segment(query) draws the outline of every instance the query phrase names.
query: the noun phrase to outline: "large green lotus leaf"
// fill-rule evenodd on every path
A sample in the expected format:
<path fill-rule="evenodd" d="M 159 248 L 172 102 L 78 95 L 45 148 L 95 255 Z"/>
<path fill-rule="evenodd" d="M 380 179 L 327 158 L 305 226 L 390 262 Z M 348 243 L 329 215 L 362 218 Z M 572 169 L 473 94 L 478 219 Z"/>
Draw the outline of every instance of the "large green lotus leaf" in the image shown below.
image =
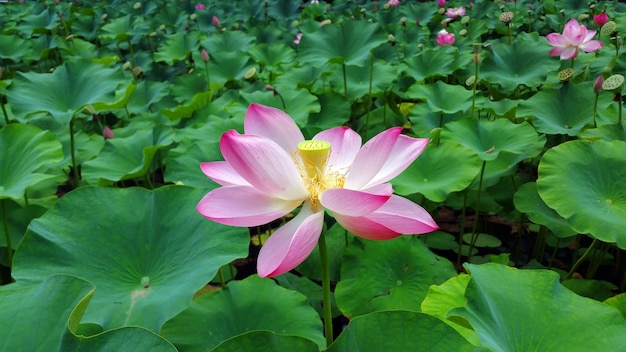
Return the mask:
<path fill-rule="evenodd" d="M 36 33 L 45 33 L 57 27 L 60 23 L 60 19 L 56 12 L 45 7 L 45 9 L 38 13 L 31 13 L 26 16 L 22 18 L 17 27 L 21 31 L 25 33 L 29 37 Z"/>
<path fill-rule="evenodd" d="M 558 272 L 546 270 L 521 270 L 494 263 L 480 265 L 464 264 L 472 275 L 466 291 L 467 306 L 455 309 L 450 313 L 465 317 L 474 328 L 483 346 L 487 347 L 494 351 L 615 351 L 617 346 L 626 346 L 626 323 L 620 313 L 612 307 L 594 300 L 576 295 L 560 284 Z"/>
<path fill-rule="evenodd" d="M 101 153 L 94 159 L 83 163 L 82 174 L 84 180 L 91 184 L 100 184 L 105 185 L 110 183 L 144 176 L 149 172 L 156 154 L 159 150 L 173 143 L 174 133 L 172 129 L 165 127 L 154 127 L 144 124 L 136 124 L 126 128 L 133 130 L 133 134 L 126 137 L 118 137 L 107 140 Z M 114 129 L 114 133 L 119 131 Z"/>
<path fill-rule="evenodd" d="M 155 111 L 155 105 L 158 105 L 161 100 L 167 96 L 170 92 L 172 85 L 167 82 L 160 82 L 143 81 L 139 82 L 129 98 L 127 107 L 129 114 L 140 114 Z"/>
<path fill-rule="evenodd" d="M 200 170 L 200 162 L 216 161 L 223 160 L 219 147 L 219 143 L 215 142 L 207 143 L 209 142 L 192 141 L 188 139 L 183 141 L 175 148 L 169 151 L 165 166 L 165 171 L 164 180 L 167 182 L 180 183 L 207 191 L 218 187 L 219 185 L 211 180 Z"/>
<path fill-rule="evenodd" d="M 191 32 L 181 32 L 173 34 L 164 42 L 159 47 L 158 51 L 154 53 L 154 60 L 157 62 L 164 62 L 170 65 L 174 65 L 177 62 L 184 61 L 191 56 L 192 52 L 198 50 L 198 41 L 199 33 L 195 31 Z"/>
<path fill-rule="evenodd" d="M 372 23 L 365 21 L 346 21 L 340 25 L 333 24 L 324 26 L 313 31 L 305 32 L 298 47 L 300 61 L 319 67 L 330 61 L 341 64 L 361 66 L 365 66 L 369 61 L 370 51 L 387 41 L 387 35 L 378 24 Z"/>
<path fill-rule="evenodd" d="M 41 216 L 47 209 L 39 205 L 30 204 L 27 206 L 22 207 L 17 203 L 11 200 L 5 199 L 1 199 L 0 202 L 6 202 L 0 209 L 0 219 L 3 219 L 3 210 L 6 208 L 8 224 L 8 231 L 11 237 L 12 246 L 16 246 L 21 240 L 29 223 L 34 219 Z M 4 226 L 0 226 L 0 247 L 7 247 L 5 230 Z"/>
<path fill-rule="evenodd" d="M 211 57 L 211 59 L 208 64 L 211 83 L 218 83 L 223 84 L 229 81 L 243 79 L 245 73 L 255 65 L 252 59 L 248 56 L 240 52 L 230 52 L 226 53 L 222 53 L 218 56 Z"/>
<path fill-rule="evenodd" d="M 453 114 L 459 112 L 470 110 L 472 103 L 472 92 L 459 85 L 450 85 L 438 80 L 433 84 L 426 85 L 419 82 L 411 86 L 406 93 L 407 98 L 417 99 L 425 101 L 431 111 L 447 114 Z"/>
<path fill-rule="evenodd" d="M 580 138 L 593 140 L 600 139 L 609 142 L 616 140 L 626 141 L 626 124 L 622 123 L 620 124 L 616 124 L 604 125 L 597 128 L 587 129 L 582 132 L 579 136 Z"/>
<path fill-rule="evenodd" d="M 271 68 L 275 68 L 284 63 L 290 63 L 294 61 L 295 57 L 295 51 L 291 48 L 282 43 L 276 43 L 270 44 L 262 43 L 250 49 L 248 52 L 255 61 L 261 65 L 270 67 Z"/>
<path fill-rule="evenodd" d="M 351 317 L 382 310 L 395 309 L 420 310 L 420 305 L 426 294 L 430 285 L 439 284 L 443 282 L 456 274 L 453 265 L 445 259 L 434 255 L 419 238 L 412 236 L 402 236 L 393 240 L 381 241 L 372 241 L 355 239 L 346 249 L 344 253 L 344 261 L 341 268 L 341 279 L 335 288 L 335 297 L 338 307 L 346 316 Z"/>
<path fill-rule="evenodd" d="M 605 300 L 604 303 L 613 307 L 619 310 L 623 317 L 626 319 L 626 293 L 621 293 L 616 295 L 615 295 Z"/>
<path fill-rule="evenodd" d="M 454 72 L 453 64 L 455 51 L 451 50 L 447 50 L 440 48 L 427 48 L 418 53 L 419 54 L 406 59 L 405 61 L 407 68 L 403 71 L 417 81 L 422 83 L 426 78 L 441 77 L 446 77 Z"/>
<path fill-rule="evenodd" d="M 322 332 L 322 324 L 318 314 L 308 303 L 306 297 L 296 292 L 278 286 L 273 280 L 260 278 L 255 275 L 240 281 L 231 281 L 226 288 L 218 292 L 201 295 L 194 299 L 190 307 L 165 324 L 159 334 L 172 342 L 179 350 L 191 352 L 198 351 L 210 351 L 224 341 L 249 332 L 263 330 L 285 335 L 299 336 L 314 342 L 321 348 L 326 344 Z"/>
<path fill-rule="evenodd" d="M 350 65 L 346 67 L 346 74 L 348 90 L 348 98 L 355 100 L 369 94 L 370 78 L 372 79 L 372 95 L 377 95 L 385 91 L 390 90 L 393 84 L 398 78 L 398 73 L 399 69 L 397 65 L 392 65 L 380 60 L 375 60 L 373 67 L 373 73 L 370 69 L 371 66 L 363 67 L 355 65 Z M 336 91 L 344 93 L 343 73 L 342 69 L 338 69 L 330 78 L 330 82 Z"/>
<path fill-rule="evenodd" d="M 512 92 L 518 85 L 522 84 L 531 87 L 535 87 L 541 84 L 546 78 L 548 73 L 557 71 L 560 64 L 559 60 L 552 57 L 542 50 L 538 50 L 538 47 L 544 47 L 544 44 L 535 39 L 527 39 L 523 40 L 515 40 L 511 45 L 505 41 L 493 42 L 488 53 L 487 57 L 480 66 L 479 77 L 492 83 L 498 84 L 507 92 Z"/>
<path fill-rule="evenodd" d="M 345 97 L 337 93 L 329 92 L 317 96 L 320 106 L 320 111 L 312 113 L 308 116 L 308 120 L 305 129 L 305 137 L 310 137 L 311 138 L 318 132 L 335 127 L 344 125 L 350 120 L 351 108 L 350 101 Z"/>
<path fill-rule="evenodd" d="M 208 52 L 212 60 L 214 58 L 229 57 L 234 54 L 242 56 L 254 46 L 255 38 L 242 31 L 227 31 L 218 35 L 211 35 L 200 43 Z"/>
<path fill-rule="evenodd" d="M 33 126 L 21 124 L 12 124 L 0 128 L 0 173 L 0 199 L 8 198 L 19 199 L 24 196 L 26 188 L 54 176 L 44 173 L 49 166 L 63 159 L 62 145 L 51 132 L 42 130 Z"/>
<path fill-rule="evenodd" d="M 18 62 L 27 54 L 32 50 L 31 42 L 23 39 L 16 35 L 0 35 L 0 58 L 5 59 L 9 59 Z"/>
<path fill-rule="evenodd" d="M 422 312 L 431 315 L 440 319 L 453 328 L 466 339 L 475 345 L 480 345 L 477 334 L 472 328 L 468 321 L 458 316 L 448 316 L 448 312 L 455 308 L 465 306 L 466 300 L 464 296 L 470 276 L 466 274 L 461 274 L 451 278 L 440 285 L 434 285 L 430 286 L 428 293 L 421 305 Z"/>
<path fill-rule="evenodd" d="M 354 318 L 350 322 L 347 327 L 327 351 L 332 352 L 373 352 L 386 351 L 403 352 L 424 351 L 435 352 L 466 351 L 486 351 L 486 349 L 474 346 L 453 329 L 439 319 L 427 314 L 403 310 L 390 310 L 372 313 Z"/>
<path fill-rule="evenodd" d="M 203 195 L 201 191 L 181 186 L 170 186 L 151 191 L 139 188 L 117 189 L 113 188 L 83 187 L 63 196 L 50 211 L 31 223 L 15 254 L 13 276 L 21 284 L 37 283 L 54 273 L 62 272 L 78 276 L 94 283 L 97 289 L 83 319 L 83 323 L 96 323 L 106 329 L 130 325 L 142 326 L 156 332 L 168 320 L 186 308 L 195 292 L 204 286 L 216 273 L 220 266 L 247 255 L 249 237 L 247 229 L 223 226 L 205 219 L 194 210 Z"/>
<path fill-rule="evenodd" d="M 479 156 L 481 160 L 487 161 L 496 160 L 501 152 L 519 155 L 526 154 L 530 150 L 536 151 L 537 154 L 525 156 L 530 157 L 537 155 L 545 143 L 545 136 L 539 136 L 533 127 L 529 124 L 525 122 L 517 124 L 507 119 L 498 119 L 491 121 L 483 119 L 470 118 L 466 118 L 461 120 L 450 122 L 445 125 L 441 134 L 441 141 L 449 140 L 454 141 L 472 150 Z"/>
<path fill-rule="evenodd" d="M 537 190 L 537 184 L 533 182 L 528 182 L 521 186 L 515 194 L 513 199 L 516 209 L 521 212 L 526 214 L 533 223 L 545 226 L 556 235 L 563 238 L 574 236 L 577 232 L 571 228 L 567 220 L 562 217 L 553 209 L 547 206 L 545 202 L 541 198 Z"/>
<path fill-rule="evenodd" d="M 571 227 L 579 233 L 587 233 L 600 240 L 617 244 L 621 249 L 626 249 L 626 201 L 626 148 L 626 142 L 622 141 L 586 141 L 578 140 L 565 143 L 550 149 L 544 154 L 539 164 L 537 185 L 539 194 L 548 206 L 567 219 Z"/>
<path fill-rule="evenodd" d="M 70 61 L 59 67 L 52 73 L 19 72 L 13 81 L 7 94 L 8 100 L 13 110 L 16 115 L 28 115 L 39 112 L 47 112 L 59 121 L 65 124 L 71 120 L 75 112 L 90 104 L 111 102 L 114 97 L 114 92 L 125 79 L 120 69 L 110 68 L 86 61 Z"/>
<path fill-rule="evenodd" d="M 539 133 L 554 134 L 564 134 L 572 136 L 577 136 L 584 127 L 588 125 L 593 125 L 593 103 L 589 101 L 592 89 L 589 85 L 567 84 L 558 89 L 545 89 L 539 92 L 530 98 L 520 103 L 518 109 L 518 116 L 527 116 L 531 117 L 533 123 Z"/>
<path fill-rule="evenodd" d="M 410 165 L 405 171 L 392 180 L 395 192 L 401 195 L 422 194 L 431 201 L 438 202 L 444 201 L 448 194 L 462 190 L 468 187 L 479 173 L 481 168 L 481 161 L 474 151 L 453 142 L 447 141 L 436 145 L 432 144 L 427 147 L 417 160 Z"/>
<path fill-rule="evenodd" d="M 95 287 L 92 283 L 70 275 L 56 275 L 44 279 L 38 284 L 24 287 L 13 284 L 0 287 L 0 308 L 3 313 L 0 317 L 0 351 L 56 351 L 61 341 L 66 324 L 76 305 L 87 296 L 91 295 Z"/>
<path fill-rule="evenodd" d="M 261 331 L 257 330 L 241 334 L 225 341 L 210 351 L 213 352 L 236 352 L 247 351 L 264 352 L 287 351 L 310 352 L 319 352 L 319 346 L 310 340 L 297 336 L 280 334 L 270 331 Z"/>
<path fill-rule="evenodd" d="M 317 312 L 322 319 L 324 315 L 323 310 L 323 294 L 321 285 L 314 282 L 306 276 L 300 276 L 290 273 L 285 273 L 274 278 L 282 288 L 283 287 L 300 293 L 306 296 L 310 304 Z M 342 315 L 337 308 L 334 299 L 334 295 L 331 291 L 331 304 L 332 316 L 335 317 Z M 331 281 L 335 281 L 331 275 Z"/>

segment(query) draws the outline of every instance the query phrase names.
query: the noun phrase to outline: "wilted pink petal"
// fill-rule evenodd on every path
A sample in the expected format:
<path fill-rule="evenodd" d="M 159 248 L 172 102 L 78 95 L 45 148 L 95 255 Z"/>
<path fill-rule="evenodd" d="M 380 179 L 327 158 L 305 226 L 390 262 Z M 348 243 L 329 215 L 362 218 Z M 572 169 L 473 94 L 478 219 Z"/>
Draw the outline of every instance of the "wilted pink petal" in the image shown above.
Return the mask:
<path fill-rule="evenodd" d="M 253 187 L 249 186 L 225 186 L 213 190 L 203 197 L 196 207 L 197 211 L 208 219 L 222 224 L 234 226 L 257 226 L 265 224 L 284 216 L 294 210 L 301 202 L 299 201 L 288 201 L 276 198 L 260 192 Z"/>
<path fill-rule="evenodd" d="M 261 192 L 286 200 L 303 200 L 307 197 L 308 193 L 303 183 L 299 172 L 290 155 L 276 143 L 264 137 L 255 135 L 240 135 L 235 131 L 231 131 L 224 134 L 220 142 L 220 148 L 224 158 L 238 174 Z"/>
<path fill-rule="evenodd" d="M 298 215 L 293 219 L 273 233 L 262 247 L 258 257 L 257 269 L 259 277 L 272 277 L 282 274 L 291 270 L 304 261 L 315 247 L 317 243 L 322 230 L 323 225 L 324 211 L 319 211 L 314 213 L 309 205 L 305 204 Z"/>
<path fill-rule="evenodd" d="M 302 37 L 302 33 L 297 33 L 296 35 L 296 39 L 293 40 L 293 42 L 295 45 L 299 45 L 300 41 Z"/>
<path fill-rule="evenodd" d="M 245 134 L 256 135 L 260 135 L 270 139 L 277 143 L 287 152 L 296 151 L 298 143 L 304 141 L 304 136 L 291 117 L 281 110 L 259 104 L 251 104 L 246 113 L 246 117 L 244 121 L 244 130 Z"/>

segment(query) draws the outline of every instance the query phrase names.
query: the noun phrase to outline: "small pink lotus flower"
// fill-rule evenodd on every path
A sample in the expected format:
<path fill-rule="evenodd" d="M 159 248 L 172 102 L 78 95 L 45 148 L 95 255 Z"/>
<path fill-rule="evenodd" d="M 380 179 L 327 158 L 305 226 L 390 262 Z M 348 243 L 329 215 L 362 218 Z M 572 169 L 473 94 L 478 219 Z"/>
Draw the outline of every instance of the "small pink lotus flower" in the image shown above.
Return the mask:
<path fill-rule="evenodd" d="M 206 9 L 205 5 L 204 5 L 200 3 L 199 2 L 196 6 L 195 4 L 195 10 L 202 11 L 200 10 L 204 10 Z"/>
<path fill-rule="evenodd" d="M 219 20 L 217 16 L 212 16 L 212 22 L 213 26 L 217 28 L 218 29 L 222 28 L 221 27 L 220 21 Z"/>
<path fill-rule="evenodd" d="M 208 52 L 203 48 L 201 52 L 201 56 L 202 60 L 206 63 L 208 63 L 210 59 Z"/>
<path fill-rule="evenodd" d="M 446 16 L 448 16 L 448 18 L 453 19 L 457 17 L 461 17 L 465 15 L 466 14 L 466 10 L 465 7 L 462 6 L 458 8 L 448 8 L 446 11 Z"/>
<path fill-rule="evenodd" d="M 602 86 L 604 82 L 604 77 L 601 75 L 600 74 L 594 82 L 593 87 L 593 89 L 595 94 L 598 94 L 604 91 Z"/>
<path fill-rule="evenodd" d="M 601 13 L 597 15 L 595 15 L 593 16 L 593 20 L 594 24 L 598 27 L 601 27 L 609 21 L 609 18 L 607 14 L 605 13 Z"/>
<path fill-rule="evenodd" d="M 400 3 L 400 0 L 388 0 L 387 4 L 388 6 L 393 8 L 397 7 Z"/>
<path fill-rule="evenodd" d="M 441 7 L 445 6 L 446 0 L 437 0 L 437 3 L 439 7 Z"/>
<path fill-rule="evenodd" d="M 446 45 L 450 45 L 454 44 L 455 40 L 455 38 L 454 34 L 450 33 L 449 33 L 444 29 L 443 29 L 438 32 L 436 39 L 437 43 L 439 46 Z"/>
<path fill-rule="evenodd" d="M 288 272 L 305 260 L 317 244 L 324 222 L 325 209 L 340 224 L 355 235 L 372 240 L 390 239 L 405 234 L 423 234 L 439 228 L 426 210 L 411 201 L 393 194 L 392 185 L 388 182 L 409 166 L 422 153 L 429 139 L 413 138 L 401 134 L 402 127 L 391 128 L 380 133 L 361 147 L 361 137 L 348 127 L 338 127 L 320 132 L 310 140 L 305 140 L 302 133 L 292 119 L 283 111 L 258 104 L 250 104 L 244 122 L 244 135 L 232 130 L 222 134 L 220 148 L 225 161 L 205 162 L 200 165 L 203 173 L 222 186 L 209 192 L 197 205 L 197 211 L 210 220 L 226 225 L 252 227 L 262 225 L 283 217 L 301 206 L 297 215 L 271 235 L 260 251 L 256 268 L 260 277 L 272 277 Z"/>
<path fill-rule="evenodd" d="M 297 33 L 296 35 L 296 39 L 293 40 L 293 42 L 295 45 L 299 45 L 300 41 L 302 37 L 302 33 Z"/>
<path fill-rule="evenodd" d="M 578 49 L 588 52 L 593 52 L 599 50 L 603 46 L 602 42 L 592 39 L 597 32 L 594 30 L 587 30 L 584 25 L 579 25 L 576 19 L 572 19 L 564 26 L 563 34 L 555 33 L 551 33 L 546 36 L 548 43 L 554 47 L 549 54 L 551 56 L 559 56 L 563 60 L 575 58 L 578 54 Z"/>

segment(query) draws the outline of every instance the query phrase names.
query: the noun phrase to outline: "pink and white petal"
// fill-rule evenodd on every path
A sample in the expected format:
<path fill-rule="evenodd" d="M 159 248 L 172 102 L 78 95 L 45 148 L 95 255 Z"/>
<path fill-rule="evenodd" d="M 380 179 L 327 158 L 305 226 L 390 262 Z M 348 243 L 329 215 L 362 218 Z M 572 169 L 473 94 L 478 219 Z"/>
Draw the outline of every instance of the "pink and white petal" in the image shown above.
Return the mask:
<path fill-rule="evenodd" d="M 391 152 L 380 170 L 364 187 L 371 187 L 391 180 L 405 170 L 421 154 L 428 144 L 429 139 L 425 138 L 414 138 L 400 134 Z"/>
<path fill-rule="evenodd" d="M 324 215 L 324 211 L 313 212 L 309 203 L 305 203 L 298 215 L 271 235 L 261 249 L 258 257 L 257 266 L 257 272 L 260 277 L 273 277 L 282 274 L 291 270 L 304 261 L 310 254 L 315 247 L 317 243 L 322 230 Z"/>
<path fill-rule="evenodd" d="M 428 212 L 418 205 L 404 198 L 393 195 L 387 203 L 369 215 L 357 217 L 344 216 L 340 214 L 333 214 L 336 220 L 347 230 L 360 237 L 376 240 L 381 240 L 393 238 L 403 234 L 421 234 L 430 232 L 439 228 Z"/>
<path fill-rule="evenodd" d="M 258 191 L 253 186 L 246 186 L 237 185 L 222 187 L 212 190 L 201 199 L 196 208 L 199 213 L 211 220 L 226 225 L 247 227 L 263 225 L 284 216 L 294 210 L 302 202 L 298 201 L 287 201 L 269 196 Z"/>
<path fill-rule="evenodd" d="M 583 40 L 582 42 L 583 44 L 587 43 L 593 39 L 596 33 L 596 30 L 587 30 Z"/>
<path fill-rule="evenodd" d="M 362 140 L 359 134 L 347 127 L 343 126 L 326 130 L 319 133 L 313 137 L 313 140 L 323 140 L 329 142 L 331 145 L 331 151 L 328 164 L 331 169 L 341 173 L 343 171 L 344 175 L 348 171 L 361 147 Z"/>
<path fill-rule="evenodd" d="M 596 40 L 592 40 L 588 42 L 581 45 L 580 47 L 583 51 L 588 52 L 593 52 L 598 50 L 602 48 L 603 47 L 603 43 L 600 41 Z"/>
<path fill-rule="evenodd" d="M 215 161 L 213 162 L 201 162 L 200 167 L 203 173 L 212 180 L 217 183 L 223 186 L 236 185 L 251 185 L 233 169 L 228 162 L 224 161 Z"/>
<path fill-rule="evenodd" d="M 245 134 L 260 135 L 270 139 L 277 143 L 288 153 L 297 149 L 297 145 L 304 140 L 303 134 L 290 116 L 281 110 L 271 107 L 258 104 L 251 104 L 247 110 L 244 122 L 244 130 Z"/>
<path fill-rule="evenodd" d="M 223 134 L 220 144 L 220 148 L 225 159 L 235 171 L 250 184 L 263 193 L 287 200 L 303 200 L 309 196 L 297 168 L 292 158 L 286 151 L 273 141 L 265 137 L 256 135 L 242 135 L 233 130 Z"/>
<path fill-rule="evenodd" d="M 576 47 L 567 47 L 562 50 L 560 57 L 562 60 L 566 60 L 571 59 L 577 56 L 578 52 L 578 48 Z"/>
<path fill-rule="evenodd" d="M 380 133 L 363 145 L 356 157 L 346 177 L 344 188 L 353 189 L 362 189 L 376 176 L 387 160 L 399 137 L 402 127 L 394 127 L 386 130 Z"/>
<path fill-rule="evenodd" d="M 562 47 L 566 46 L 570 43 L 569 39 L 558 33 L 551 33 L 546 36 L 547 41 L 550 45 L 558 47 Z"/>
<path fill-rule="evenodd" d="M 554 47 L 549 53 L 550 56 L 560 56 L 564 49 L 563 47 Z"/>
<path fill-rule="evenodd" d="M 391 184 L 385 184 L 378 187 L 370 189 L 369 192 L 338 188 L 325 190 L 320 197 L 321 204 L 335 214 L 339 214 L 347 216 L 363 216 L 371 213 L 385 204 L 391 196 L 393 192 Z"/>
<path fill-rule="evenodd" d="M 564 26 L 563 35 L 563 36 L 567 38 L 570 42 L 581 32 L 580 27 L 576 19 L 572 19 Z"/>

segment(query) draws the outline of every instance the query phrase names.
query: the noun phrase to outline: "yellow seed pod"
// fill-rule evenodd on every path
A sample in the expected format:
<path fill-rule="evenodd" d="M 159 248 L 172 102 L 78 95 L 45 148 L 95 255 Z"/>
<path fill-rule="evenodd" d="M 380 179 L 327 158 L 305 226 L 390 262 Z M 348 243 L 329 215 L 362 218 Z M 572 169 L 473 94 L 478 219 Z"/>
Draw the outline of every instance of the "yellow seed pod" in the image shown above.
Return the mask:
<path fill-rule="evenodd" d="M 573 72 L 574 72 L 572 68 L 567 68 L 558 72 L 557 76 L 560 81 L 567 81 L 573 77 Z"/>

